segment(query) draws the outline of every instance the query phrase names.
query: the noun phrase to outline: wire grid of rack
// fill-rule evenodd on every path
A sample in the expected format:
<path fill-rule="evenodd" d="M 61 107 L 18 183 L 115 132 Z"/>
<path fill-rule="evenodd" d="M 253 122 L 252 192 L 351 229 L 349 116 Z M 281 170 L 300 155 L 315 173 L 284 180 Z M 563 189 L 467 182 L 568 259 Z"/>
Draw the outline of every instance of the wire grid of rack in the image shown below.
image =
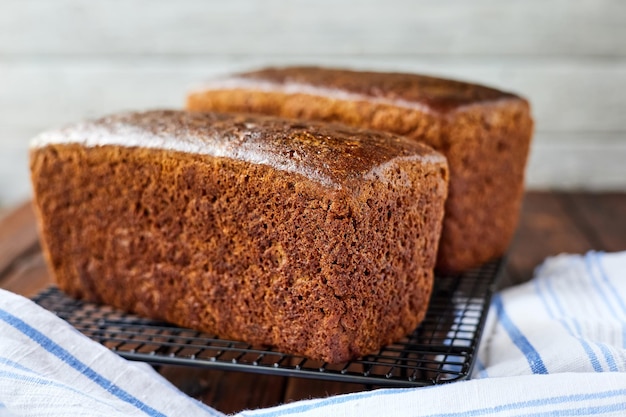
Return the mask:
<path fill-rule="evenodd" d="M 242 342 L 221 339 L 213 336 L 120 312 L 109 307 L 84 302 L 70 298 L 55 287 L 50 287 L 36 296 L 34 301 L 70 323 L 82 333 L 128 359 L 156 364 L 170 364 L 259 373 L 360 383 L 370 386 L 424 386 L 450 382 L 468 378 L 475 360 L 489 305 L 502 264 L 500 259 L 461 274 L 437 276 L 428 312 L 420 326 L 408 336 L 383 348 L 375 354 L 342 364 L 330 364 L 280 352 L 269 348 L 257 348 Z"/>

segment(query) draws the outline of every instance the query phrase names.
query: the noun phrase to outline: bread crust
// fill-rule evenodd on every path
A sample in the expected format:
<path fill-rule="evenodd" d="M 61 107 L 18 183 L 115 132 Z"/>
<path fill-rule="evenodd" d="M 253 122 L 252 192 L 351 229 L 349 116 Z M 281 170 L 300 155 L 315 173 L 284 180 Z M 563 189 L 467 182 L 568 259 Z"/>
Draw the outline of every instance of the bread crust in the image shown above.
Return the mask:
<path fill-rule="evenodd" d="M 479 85 L 413 74 L 367 72 L 309 67 L 270 68 L 215 80 L 191 92 L 187 98 L 187 108 L 196 111 L 250 112 L 310 120 L 337 122 L 399 134 L 430 145 L 448 158 L 450 170 L 450 188 L 436 268 L 443 272 L 466 270 L 503 255 L 509 245 L 517 226 L 524 186 L 524 173 L 533 131 L 533 123 L 528 102 L 519 96 Z"/>
<path fill-rule="evenodd" d="M 430 296 L 448 177 L 446 159 L 427 147 L 393 135 L 324 124 L 247 116 L 155 111 L 119 115 L 44 134 L 35 140 L 30 154 L 35 205 L 41 228 L 44 251 L 59 287 L 74 296 L 259 346 L 273 346 L 282 351 L 336 363 L 367 354 L 413 330 L 424 317 Z M 191 152 L 181 151 L 171 141 L 197 145 L 201 149 Z"/>

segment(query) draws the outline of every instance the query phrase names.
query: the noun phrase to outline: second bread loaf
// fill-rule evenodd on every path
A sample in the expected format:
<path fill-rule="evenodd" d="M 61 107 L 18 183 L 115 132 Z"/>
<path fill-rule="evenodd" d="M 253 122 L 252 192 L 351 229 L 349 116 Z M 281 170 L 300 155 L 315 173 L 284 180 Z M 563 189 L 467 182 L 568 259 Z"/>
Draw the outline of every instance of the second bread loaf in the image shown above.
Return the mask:
<path fill-rule="evenodd" d="M 533 127 L 528 102 L 518 96 L 478 85 L 412 74 L 382 73 L 306 67 L 293 67 L 256 71 L 216 80 L 188 95 L 187 106 L 190 110 L 211 111 L 251 112 L 311 120 L 338 122 L 400 134 L 428 144 L 447 156 L 450 168 L 450 187 L 437 265 L 443 271 L 457 271 L 473 267 L 505 253 L 515 231 L 523 192 L 524 172 Z"/>

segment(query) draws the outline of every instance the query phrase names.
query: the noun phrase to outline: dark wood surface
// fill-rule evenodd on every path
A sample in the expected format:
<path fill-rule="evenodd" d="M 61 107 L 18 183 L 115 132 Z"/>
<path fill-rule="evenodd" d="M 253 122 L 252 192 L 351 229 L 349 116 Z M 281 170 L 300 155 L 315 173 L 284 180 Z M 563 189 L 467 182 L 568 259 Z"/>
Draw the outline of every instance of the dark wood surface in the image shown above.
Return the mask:
<path fill-rule="evenodd" d="M 517 234 L 510 248 L 503 276 L 500 281 L 501 288 L 527 281 L 544 258 L 561 253 L 583 253 L 589 250 L 618 251 L 626 249 L 626 193 L 574 193 L 530 192 L 525 197 Z M 186 393 L 226 413 L 232 413 L 243 409 L 265 407 L 306 398 L 317 398 L 335 394 L 359 391 L 367 388 L 361 385 L 293 378 L 168 366 L 160 366 L 159 372 Z M 51 283 L 50 277 L 39 245 L 34 214 L 31 205 L 27 203 L 14 209 L 0 211 L 0 287 L 27 296 L 32 296 Z"/>

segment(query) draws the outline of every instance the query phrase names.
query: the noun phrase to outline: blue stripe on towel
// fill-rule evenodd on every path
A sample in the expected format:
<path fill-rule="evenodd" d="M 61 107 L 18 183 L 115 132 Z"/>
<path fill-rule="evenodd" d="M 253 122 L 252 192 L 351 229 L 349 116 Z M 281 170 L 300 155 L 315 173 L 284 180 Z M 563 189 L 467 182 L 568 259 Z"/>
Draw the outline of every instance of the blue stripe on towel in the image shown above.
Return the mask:
<path fill-rule="evenodd" d="M 554 409 L 531 413 L 524 412 L 523 417 L 554 417 L 599 415 L 611 413 L 612 414 L 617 411 L 624 411 L 626 408 L 626 402 L 622 401 L 614 404 L 604 404 L 596 406 L 582 407 L 575 407 L 567 409 Z M 475 417 L 485 415 L 491 415 L 497 413 L 504 412 L 506 416 L 512 411 L 521 410 L 529 406 L 515 408 L 506 406 L 475 410 L 471 410 L 464 412 L 444 414 L 436 414 L 424 417 Z M 542 406 L 551 405 L 555 404 L 548 399 L 544 402 L 540 402 L 534 406 Z"/>
<path fill-rule="evenodd" d="M 598 294 L 604 302 L 604 306 L 609 309 L 610 315 L 613 317 L 617 317 L 617 313 L 614 308 L 612 303 L 602 287 L 599 279 L 597 279 L 592 263 L 594 257 L 591 251 L 584 256 L 584 260 L 586 268 L 592 284 Z M 616 290 L 613 288 L 613 294 Z"/>
<path fill-rule="evenodd" d="M 596 406 L 585 407 L 575 406 L 570 409 L 551 409 L 547 411 L 532 413 L 525 412 L 523 416 L 567 416 L 588 415 L 595 414 L 599 415 L 620 410 L 626 409 L 626 389 L 619 389 L 594 393 L 576 394 L 552 397 L 547 397 L 513 403 L 505 404 L 465 411 L 450 413 L 438 413 L 423 417 L 472 417 L 493 414 L 503 412 L 509 415 L 511 411 L 519 411 L 534 407 L 541 407 L 580 402 L 587 403 L 590 401 L 611 398 L 617 398 L 622 401 L 614 404 L 604 404 Z"/>
<path fill-rule="evenodd" d="M 450 413 L 438 413 L 423 417 L 470 417 L 494 414 L 502 412 L 519 411 L 534 407 L 541 407 L 580 402 L 586 403 L 593 400 L 616 398 L 622 401 L 615 404 L 603 404 L 596 407 L 588 407 L 582 408 L 588 414 L 580 414 L 581 407 L 560 410 L 552 409 L 548 411 L 531 414 L 525 413 L 524 416 L 556 416 L 602 414 L 626 409 L 626 389 L 620 389 L 590 393 L 546 397 L 530 400 Z M 240 412 L 239 416 L 253 415 L 255 417 L 277 417 L 301 413 L 330 406 L 359 401 L 365 398 L 382 396 L 407 392 L 406 389 L 387 389 L 380 391 L 375 391 L 336 397 L 331 397 L 311 403 L 307 403 L 294 406 L 264 411 L 253 411 L 249 414 L 245 411 Z M 423 390 L 428 388 L 419 388 Z"/>
<path fill-rule="evenodd" d="M 5 357 L 0 356 L 0 364 L 4 364 L 12 367 L 19 370 L 32 373 L 34 372 L 30 369 L 20 364 Z"/>
<path fill-rule="evenodd" d="M 244 417 L 247 415 L 270 417 L 278 417 L 286 415 L 301 413 L 328 406 L 337 405 L 353 402 L 357 403 L 361 400 L 372 397 L 383 397 L 383 396 L 399 394 L 408 392 L 406 388 L 401 388 L 397 389 L 387 389 L 376 391 L 370 391 L 362 392 L 341 396 L 333 396 L 311 403 L 306 403 L 284 408 L 256 411 L 252 410 L 250 415 L 245 410 L 236 415 Z M 418 388 L 424 390 L 434 388 L 434 386 Z"/>
<path fill-rule="evenodd" d="M 557 293 L 552 287 L 551 276 L 547 276 L 543 281 L 545 284 L 547 291 L 558 311 L 559 318 L 558 320 L 569 333 L 578 340 L 586 353 L 595 372 L 602 372 L 603 370 L 599 360 L 592 348 L 586 340 L 581 337 L 581 329 L 575 318 L 567 314 L 566 313 Z M 542 291 L 536 287 L 537 290 L 544 304 L 547 305 L 547 301 L 544 296 Z M 571 327 L 566 321 L 566 317 L 569 317 L 573 322 L 576 332 Z M 547 309 L 551 318 L 556 320 L 557 318 L 550 309 Z"/>
<path fill-rule="evenodd" d="M 19 318 L 0 308 L 0 319 L 30 338 L 41 346 L 47 351 L 55 356 L 100 386 L 108 392 L 125 402 L 136 407 L 138 409 L 148 415 L 158 417 L 166 417 L 165 415 L 147 405 L 107 379 L 79 360 L 62 347 L 34 328 Z"/>
<path fill-rule="evenodd" d="M 594 287 L 604 302 L 604 304 L 609 310 L 612 317 L 617 317 L 618 315 L 609 299 L 609 297 L 602 288 L 601 283 L 596 274 L 592 265 L 593 260 L 597 265 L 601 275 L 603 275 L 602 267 L 594 252 L 588 252 L 584 258 L 587 271 Z M 604 346 L 600 344 L 600 348 L 611 371 L 618 371 L 613 354 Z M 606 276 L 604 276 L 605 285 L 609 288 L 609 294 L 621 301 L 619 297 L 616 297 L 616 290 L 611 284 Z"/>
<path fill-rule="evenodd" d="M 29 384 L 33 384 L 49 386 L 53 386 L 93 400 L 93 401 L 109 407 L 117 411 L 121 411 L 121 410 L 100 399 L 67 385 L 63 384 L 47 379 L 36 376 L 28 376 L 8 371 L 0 370 L 0 379 L 3 378 L 9 379 L 13 381 L 21 381 Z"/>
<path fill-rule="evenodd" d="M 532 345 L 510 318 L 506 312 L 503 305 L 502 299 L 500 294 L 496 294 L 494 297 L 494 304 L 497 316 L 501 324 L 506 331 L 513 342 L 525 356 L 533 373 L 536 374 L 547 374 L 548 372 L 537 350 Z"/>
<path fill-rule="evenodd" d="M 604 370 L 598 358 L 593 349 L 589 343 L 586 339 L 582 337 L 582 332 L 578 323 L 574 318 L 574 320 L 578 335 L 577 337 L 575 336 L 587 354 L 589 358 L 593 368 L 595 372 L 603 372 Z M 610 365 L 611 360 L 615 365 L 615 363 L 612 357 L 608 358 L 606 356 L 607 352 L 610 356 L 610 352 L 602 351 L 605 353 L 605 358 Z"/>
<path fill-rule="evenodd" d="M 617 366 L 617 364 L 613 355 L 608 346 L 604 343 L 595 343 L 595 345 L 599 347 L 603 354 L 611 372 L 618 372 L 619 370 Z"/>
<path fill-rule="evenodd" d="M 602 252 L 597 253 L 593 253 L 593 257 L 600 272 L 600 276 L 604 282 L 610 290 L 609 293 L 615 298 L 617 303 L 622 311 L 623 316 L 626 318 L 626 304 L 623 298 L 619 294 L 619 293 L 611 281 L 603 266 L 602 259 L 605 254 Z"/>

